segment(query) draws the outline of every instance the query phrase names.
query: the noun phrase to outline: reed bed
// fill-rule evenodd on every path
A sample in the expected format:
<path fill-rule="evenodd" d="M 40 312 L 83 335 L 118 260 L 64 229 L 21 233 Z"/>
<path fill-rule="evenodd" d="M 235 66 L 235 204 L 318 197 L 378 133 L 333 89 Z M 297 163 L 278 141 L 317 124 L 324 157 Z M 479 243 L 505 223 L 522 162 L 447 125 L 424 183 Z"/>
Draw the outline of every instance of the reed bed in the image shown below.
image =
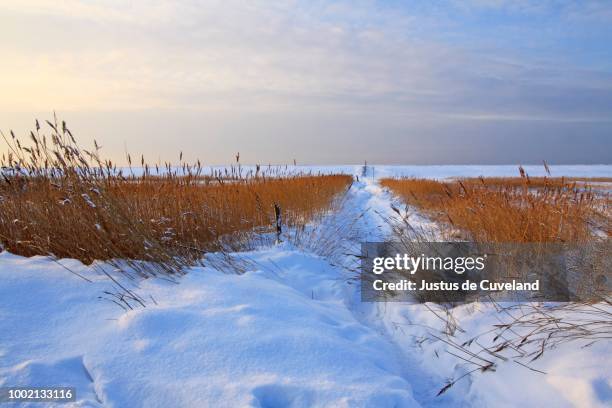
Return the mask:
<path fill-rule="evenodd" d="M 91 152 L 80 148 L 65 123 L 47 122 L 51 135 L 43 135 L 37 120 L 35 131 L 31 132 L 28 146 L 12 133 L 3 136 L 10 152 L 2 156 L 2 180 L 0 184 L 0 243 L 5 250 L 24 256 L 50 255 L 56 258 L 75 258 L 87 264 L 115 259 L 146 261 L 156 263 L 164 273 L 171 274 L 201 258 L 204 252 L 238 248 L 256 234 L 275 233 L 278 225 L 299 227 L 313 221 L 328 211 L 335 198 L 350 187 L 353 178 L 343 175 L 284 174 L 276 169 L 243 171 L 238 158 L 236 166 L 207 175 L 199 162 L 192 165 L 184 163 L 181 155 L 179 165 L 149 166 L 142 157 L 138 168 L 132 168 L 132 159 L 128 155 L 129 167 L 120 169 L 111 161 L 100 158 L 98 144 Z"/>
<path fill-rule="evenodd" d="M 591 240 L 596 234 L 610 236 L 610 199 L 608 194 L 597 194 L 591 190 L 588 184 L 577 185 L 575 180 L 556 178 L 530 178 L 521 170 L 521 178 L 486 178 L 457 180 L 448 182 L 409 178 L 384 179 L 380 183 L 391 190 L 409 205 L 415 206 L 433 219 L 448 227 L 446 231 L 459 232 L 460 238 L 479 242 L 583 242 Z"/>
<path fill-rule="evenodd" d="M 568 189 L 583 188 L 587 188 L 593 186 L 605 185 L 612 182 L 612 178 L 602 177 L 530 177 L 526 174 L 522 177 L 506 177 L 466 178 L 461 181 L 467 184 L 484 184 L 490 187 L 498 187 L 502 188 L 511 186 L 518 187 L 527 187 L 532 189 L 551 188 L 564 188 Z"/>
<path fill-rule="evenodd" d="M 538 361 L 544 354 L 555 350 L 564 343 L 578 342 L 581 347 L 588 347 L 599 341 L 609 341 L 612 335 L 612 322 L 607 255 L 611 221 L 609 192 L 590 188 L 595 183 L 607 183 L 609 179 L 569 178 L 531 178 L 520 168 L 520 178 L 484 178 L 443 181 L 408 178 L 385 179 L 380 182 L 402 199 L 408 206 L 414 206 L 441 226 L 441 237 L 431 237 L 423 234 L 408 222 L 408 209 L 405 216 L 396 208 L 402 220 L 390 223 L 396 239 L 411 251 L 412 243 L 439 239 L 452 240 L 458 239 L 484 243 L 530 243 L 535 246 L 544 246 L 548 243 L 562 243 L 577 244 L 589 254 L 599 254 L 589 258 L 583 269 L 572 269 L 570 277 L 576 277 L 579 284 L 571 293 L 576 298 L 570 302 L 497 302 L 489 295 L 479 300 L 487 301 L 496 308 L 498 323 L 478 334 L 462 327 L 453 313 L 458 300 L 446 295 L 416 300 L 433 302 L 424 305 L 443 322 L 442 329 L 432 327 L 421 341 L 443 344 L 448 351 L 464 369 L 461 374 L 449 379 L 439 390 L 437 396 L 442 395 L 461 380 L 480 373 L 491 373 L 504 363 L 513 362 L 529 370 L 546 374 L 537 368 Z"/>

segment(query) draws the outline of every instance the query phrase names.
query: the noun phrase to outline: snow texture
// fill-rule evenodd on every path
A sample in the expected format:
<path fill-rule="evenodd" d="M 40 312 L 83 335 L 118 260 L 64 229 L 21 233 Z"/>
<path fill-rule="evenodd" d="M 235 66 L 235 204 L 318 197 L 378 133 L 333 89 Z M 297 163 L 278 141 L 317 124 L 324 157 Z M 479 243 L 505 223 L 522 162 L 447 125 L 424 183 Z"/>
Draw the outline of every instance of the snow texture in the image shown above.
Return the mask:
<path fill-rule="evenodd" d="M 288 243 L 237 255 L 250 261 L 251 269 L 242 275 L 225 273 L 210 266 L 194 268 L 177 283 L 156 279 L 139 282 L 138 293 L 151 299 L 149 307 L 126 311 L 99 297 L 112 287 L 108 279 L 78 261 L 65 259 L 56 262 L 43 257 L 26 258 L 0 252 L 0 386 L 74 386 L 78 392 L 75 407 L 390 407 L 445 406 L 605 407 L 612 405 L 611 341 L 603 341 L 584 349 L 574 343 L 544 355 L 537 366 L 545 375 L 511 363 L 500 366 L 497 372 L 470 376 L 439 397 L 434 396 L 448 378 L 459 376 L 465 368 L 438 342 L 419 342 L 431 328 L 440 328 L 442 322 L 422 305 L 399 303 L 361 303 L 355 273 L 323 256 Z M 490 175 L 515 175 L 515 166 L 376 166 L 374 177 L 362 177 L 351 188 L 337 213 L 321 223 L 329 228 L 359 218 L 353 242 L 383 239 L 389 232 L 382 218 L 390 215 L 392 197 L 377 184 L 377 177 L 392 175 L 443 177 Z M 455 316 L 469 333 L 484 332 L 497 322 L 492 306 L 472 304 L 456 308 Z M 553 175 L 612 177 L 612 166 L 553 166 Z M 91 284 L 68 272 L 65 266 L 91 279 Z M 352 174 L 362 175 L 360 165 L 342 169 Z M 38 407 L 46 404 L 34 403 L 19 405 Z M 531 174 L 537 174 L 536 169 L 525 168 Z"/>

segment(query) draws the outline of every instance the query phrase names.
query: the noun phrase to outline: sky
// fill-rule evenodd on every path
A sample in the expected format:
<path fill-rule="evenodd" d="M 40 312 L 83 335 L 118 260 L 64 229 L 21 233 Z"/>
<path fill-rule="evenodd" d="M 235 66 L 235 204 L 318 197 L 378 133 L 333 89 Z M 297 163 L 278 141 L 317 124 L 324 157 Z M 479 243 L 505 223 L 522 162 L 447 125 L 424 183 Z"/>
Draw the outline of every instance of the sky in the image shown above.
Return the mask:
<path fill-rule="evenodd" d="M 153 161 L 177 160 L 181 150 L 187 160 L 201 159 L 206 165 L 232 162 L 237 151 L 247 163 L 347 164 L 364 162 L 387 164 L 512 164 L 521 163 L 612 164 L 612 1 L 578 0 L 317 1 L 233 1 L 155 0 L 151 1 L 3 0 L 0 5 L 0 129 L 25 135 L 36 119 L 49 119 L 56 111 L 86 148 L 96 139 L 107 157 L 122 163 L 126 151 Z"/>

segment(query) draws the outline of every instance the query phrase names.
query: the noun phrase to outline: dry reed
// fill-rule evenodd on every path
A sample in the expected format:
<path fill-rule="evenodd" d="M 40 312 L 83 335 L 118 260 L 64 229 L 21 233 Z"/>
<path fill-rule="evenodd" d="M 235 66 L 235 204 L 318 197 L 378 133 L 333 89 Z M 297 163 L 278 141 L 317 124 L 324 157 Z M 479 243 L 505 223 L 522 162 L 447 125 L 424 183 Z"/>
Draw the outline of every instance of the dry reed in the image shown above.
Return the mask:
<path fill-rule="evenodd" d="M 408 205 L 413 206 L 441 225 L 443 238 L 452 239 L 458 238 L 485 243 L 541 243 L 558 242 L 581 243 L 607 242 L 611 232 L 610 201 L 609 192 L 590 188 L 595 183 L 609 183 L 611 179 L 599 178 L 531 178 L 520 168 L 521 178 L 484 178 L 443 181 L 407 178 L 382 180 L 381 184 L 391 190 Z M 609 341 L 612 336 L 612 316 L 608 289 L 585 301 L 553 303 L 522 302 L 498 305 L 492 298 L 487 299 L 497 308 L 499 323 L 483 333 L 474 334 L 462 329 L 453 314 L 454 303 L 443 302 L 439 305 L 425 304 L 444 323 L 445 330 L 432 329 L 422 341 L 440 342 L 446 346 L 447 352 L 456 358 L 458 363 L 465 365 L 466 372 L 447 381 L 436 395 L 442 395 L 462 379 L 477 373 L 494 372 L 499 364 L 512 361 L 532 371 L 543 373 L 532 365 L 545 353 L 565 343 L 579 341 L 586 348 L 599 341 Z M 429 241 L 428 237 L 423 235 L 396 209 L 402 220 L 398 223 L 392 223 L 395 239 L 410 247 L 412 241 Z M 591 277 L 586 273 L 580 276 L 587 282 Z"/>
<path fill-rule="evenodd" d="M 27 146 L 11 132 L 9 136 L 3 135 L 9 150 L 2 158 L 2 180 L 0 184 L 0 242 L 7 251 L 22 255 L 51 255 L 56 258 L 76 258 L 88 264 L 96 260 L 120 259 L 150 261 L 158 264 L 165 273 L 173 273 L 202 257 L 203 252 L 227 249 L 238 249 L 250 236 L 275 231 L 275 205 L 281 209 L 283 224 L 289 226 L 305 225 L 326 212 L 336 196 L 347 189 L 353 179 L 343 175 L 288 175 L 276 170 L 262 171 L 259 165 L 254 171 L 244 172 L 239 162 L 230 168 L 207 175 L 200 163 L 189 165 L 181 161 L 179 165 L 150 166 L 141 157 L 139 168 L 132 168 L 132 158 L 128 156 L 129 168 L 120 169 L 112 161 L 101 159 L 97 143 L 93 151 L 81 150 L 64 122 L 46 122 L 51 130 L 50 136 L 43 135 L 39 123 L 30 135 L 31 143 Z"/>
<path fill-rule="evenodd" d="M 460 231 L 462 238 L 479 242 L 582 242 L 590 240 L 596 231 L 610 236 L 609 196 L 595 193 L 586 185 L 577 186 L 575 181 L 548 178 L 534 179 L 524 175 L 519 178 L 486 178 L 459 180 L 448 182 L 412 178 L 384 179 L 381 184 L 390 189 L 408 204 L 416 206 L 432 218 L 451 228 L 446 230 Z"/>

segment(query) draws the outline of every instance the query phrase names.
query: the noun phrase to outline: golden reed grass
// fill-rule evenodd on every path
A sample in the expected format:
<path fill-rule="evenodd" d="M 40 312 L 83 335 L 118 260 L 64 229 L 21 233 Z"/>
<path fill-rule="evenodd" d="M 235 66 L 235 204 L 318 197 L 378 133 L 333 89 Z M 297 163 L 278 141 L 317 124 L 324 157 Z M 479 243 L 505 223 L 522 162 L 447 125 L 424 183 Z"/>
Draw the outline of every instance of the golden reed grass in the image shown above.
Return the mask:
<path fill-rule="evenodd" d="M 3 174 L 0 183 L 0 242 L 6 250 L 19 255 L 52 255 L 58 258 L 75 258 L 88 264 L 96 260 L 127 259 L 157 262 L 167 266 L 166 272 L 175 271 L 177 267 L 201 257 L 204 251 L 220 250 L 241 242 L 248 234 L 272 232 L 275 226 L 275 205 L 280 208 L 284 225 L 300 226 L 325 213 L 337 195 L 347 190 L 353 180 L 349 175 L 282 175 L 276 170 L 265 173 L 258 167 L 245 177 L 239 164 L 224 172 L 218 171 L 204 176 L 201 164 L 188 165 L 182 162 L 176 168 L 167 163 L 162 167 L 150 166 L 142 158 L 138 169 L 129 168 L 121 169 L 110 161 L 100 158 L 97 145 L 93 152 L 80 149 L 66 125 L 56 120 L 48 123 L 51 133 L 49 138 L 41 133 L 39 122 L 30 134 L 31 144 L 27 147 L 12 133 L 8 136 L 3 135 L 10 152 L 2 157 Z"/>
<path fill-rule="evenodd" d="M 547 178 L 530 178 L 521 170 L 521 178 L 490 178 L 469 179 L 446 182 L 432 180 L 408 178 L 384 179 L 381 184 L 390 189 L 408 204 L 416 206 L 435 220 L 450 226 L 449 230 L 458 230 L 462 238 L 482 242 L 583 242 L 592 239 L 596 230 L 599 234 L 610 235 L 610 200 L 607 194 L 595 194 L 586 184 L 576 185 L 577 179 Z M 589 182 L 589 179 L 583 178 L 581 182 Z"/>
<path fill-rule="evenodd" d="M 521 187 L 526 186 L 530 188 L 566 188 L 573 189 L 579 187 L 584 187 L 595 186 L 606 183 L 612 183 L 612 178 L 602 177 L 530 177 L 526 175 L 523 177 L 498 177 L 476 178 L 470 178 L 462 179 L 462 182 L 469 183 L 484 184 L 491 187 L 506 187 L 510 186 Z"/>
<path fill-rule="evenodd" d="M 596 185 L 612 181 L 604 178 L 531 178 L 520 168 L 521 177 L 507 178 L 482 178 L 447 181 L 407 178 L 383 179 L 380 184 L 388 188 L 407 204 L 415 207 L 440 224 L 443 239 L 461 239 L 483 243 L 529 243 L 535 247 L 553 243 L 577 243 L 588 264 L 570 272 L 578 277 L 573 302 L 557 302 L 553 304 L 534 302 L 496 302 L 493 297 L 486 297 L 496 306 L 498 323 L 478 334 L 462 329 L 452 311 L 457 299 L 447 295 L 432 299 L 439 304 L 437 311 L 424 304 L 439 318 L 446 322 L 445 336 L 429 335 L 428 340 L 449 344 L 458 362 L 467 362 L 465 373 L 451 379 L 438 391 L 438 395 L 445 393 L 459 381 L 476 373 L 492 372 L 503 363 L 510 360 L 537 372 L 530 364 L 561 344 L 579 340 L 588 346 L 608 338 L 612 327 L 612 313 L 604 307 L 610 304 L 608 281 L 598 279 L 608 274 L 608 245 L 598 245 L 609 241 L 611 223 L 609 185 Z M 408 223 L 406 216 L 393 230 L 408 250 L 413 242 L 433 239 Z M 506 261 L 514 278 L 516 272 L 509 256 Z"/>

